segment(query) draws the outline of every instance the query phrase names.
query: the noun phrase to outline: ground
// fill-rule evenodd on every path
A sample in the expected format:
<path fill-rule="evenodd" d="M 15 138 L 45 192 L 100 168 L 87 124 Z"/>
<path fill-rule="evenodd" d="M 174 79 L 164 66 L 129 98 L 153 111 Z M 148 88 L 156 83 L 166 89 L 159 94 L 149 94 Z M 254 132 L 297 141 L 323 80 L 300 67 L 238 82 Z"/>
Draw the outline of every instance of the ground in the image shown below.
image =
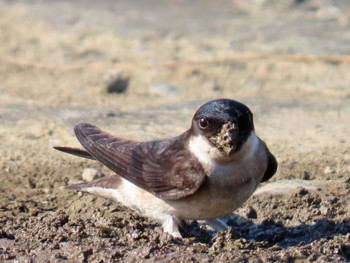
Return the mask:
<path fill-rule="evenodd" d="M 0 260 L 25 262 L 172 261 L 270 262 L 285 261 L 350 262 L 350 145 L 349 141 L 350 91 L 350 4 L 346 1 L 291 1 L 254 0 L 244 1 L 159 1 L 155 0 L 133 1 L 10 1 L 0 0 L 0 7 L 0 182 Z M 254 113 L 256 132 L 267 144 L 279 161 L 279 171 L 269 182 L 261 186 L 242 208 L 226 218 L 229 229 L 212 236 L 200 222 L 189 222 L 183 231 L 184 239 L 175 239 L 163 233 L 159 224 L 111 201 L 61 190 L 60 186 L 79 181 L 84 168 L 97 168 L 109 172 L 98 163 L 63 154 L 52 149 L 56 145 L 79 146 L 73 134 L 73 125 L 80 121 L 93 123 L 119 136 L 142 140 L 172 137 L 186 130 L 197 107 L 206 101 L 221 97 L 236 99 L 248 105 Z M 111 92 L 119 79 L 130 81 L 118 92 Z"/>

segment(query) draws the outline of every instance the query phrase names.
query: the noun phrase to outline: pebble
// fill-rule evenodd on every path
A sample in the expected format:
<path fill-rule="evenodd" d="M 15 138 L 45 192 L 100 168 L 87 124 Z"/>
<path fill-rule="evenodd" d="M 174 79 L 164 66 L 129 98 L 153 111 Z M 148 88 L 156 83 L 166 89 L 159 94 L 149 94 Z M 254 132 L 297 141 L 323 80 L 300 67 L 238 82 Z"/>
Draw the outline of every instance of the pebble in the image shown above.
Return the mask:
<path fill-rule="evenodd" d="M 221 87 L 219 85 L 215 84 L 214 86 L 213 84 L 212 90 L 216 92 L 217 92 L 221 91 Z"/>
<path fill-rule="evenodd" d="M 130 79 L 130 77 L 129 77 L 124 74 L 119 74 L 115 76 L 109 78 L 109 82 L 107 85 L 107 93 L 125 93 L 129 85 Z"/>
<path fill-rule="evenodd" d="M 248 218 L 251 219 L 256 219 L 257 217 L 257 213 L 255 209 L 253 207 L 249 206 L 247 207 L 243 210 L 244 215 Z"/>
<path fill-rule="evenodd" d="M 325 215 L 323 216 L 327 215 L 328 211 L 328 208 L 327 207 L 322 205 L 319 209 L 322 215 Z"/>
<path fill-rule="evenodd" d="M 309 172 L 305 171 L 304 171 L 302 179 L 305 180 L 310 180 L 311 177 Z"/>
<path fill-rule="evenodd" d="M 92 168 L 85 168 L 82 174 L 82 179 L 87 182 L 89 182 L 100 178 L 104 176 L 102 172 L 96 169 Z"/>
<path fill-rule="evenodd" d="M 334 172 L 332 168 L 330 166 L 326 166 L 324 170 L 324 174 L 330 174 Z"/>

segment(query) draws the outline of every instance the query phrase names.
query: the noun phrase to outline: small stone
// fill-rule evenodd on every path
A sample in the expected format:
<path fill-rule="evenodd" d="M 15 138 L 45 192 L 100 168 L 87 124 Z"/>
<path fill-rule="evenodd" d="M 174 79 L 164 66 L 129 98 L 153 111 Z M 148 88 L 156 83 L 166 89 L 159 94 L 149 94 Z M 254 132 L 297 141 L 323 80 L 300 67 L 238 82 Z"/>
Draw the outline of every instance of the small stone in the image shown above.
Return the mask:
<path fill-rule="evenodd" d="M 322 215 L 325 215 L 323 216 L 327 215 L 328 211 L 328 208 L 325 206 L 321 206 L 319 209 Z"/>
<path fill-rule="evenodd" d="M 130 79 L 129 77 L 122 74 L 118 74 L 117 76 L 111 77 L 110 76 L 109 82 L 107 85 L 107 93 L 124 93 L 127 89 L 129 85 Z"/>
<path fill-rule="evenodd" d="M 257 217 L 257 213 L 253 207 L 249 206 L 245 208 L 243 212 L 246 217 L 252 219 L 256 219 Z"/>
<path fill-rule="evenodd" d="M 96 169 L 92 168 L 85 168 L 82 174 L 82 178 L 84 181 L 89 182 L 95 180 L 104 176 L 102 172 Z"/>
<path fill-rule="evenodd" d="M 310 173 L 306 171 L 304 171 L 302 179 L 305 180 L 310 180 Z"/>
<path fill-rule="evenodd" d="M 112 237 L 113 232 L 112 228 L 105 226 L 101 226 L 99 232 L 100 237 L 103 238 L 108 238 Z"/>
<path fill-rule="evenodd" d="M 28 184 L 29 188 L 34 189 L 36 188 L 36 182 L 31 178 L 28 179 Z"/>
<path fill-rule="evenodd" d="M 302 187 L 298 186 L 300 187 L 297 187 L 293 195 L 295 197 L 304 196 L 308 194 L 309 192 L 306 188 Z"/>
<path fill-rule="evenodd" d="M 219 85 L 215 84 L 214 86 L 213 84 L 212 90 L 216 92 L 221 91 L 221 87 Z"/>
<path fill-rule="evenodd" d="M 324 168 L 324 172 L 325 174 L 329 174 L 333 172 L 332 168 L 330 166 L 326 166 L 326 168 Z"/>
<path fill-rule="evenodd" d="M 141 239 L 140 238 L 140 232 L 138 231 L 134 231 L 131 235 L 131 237 L 135 240 Z"/>

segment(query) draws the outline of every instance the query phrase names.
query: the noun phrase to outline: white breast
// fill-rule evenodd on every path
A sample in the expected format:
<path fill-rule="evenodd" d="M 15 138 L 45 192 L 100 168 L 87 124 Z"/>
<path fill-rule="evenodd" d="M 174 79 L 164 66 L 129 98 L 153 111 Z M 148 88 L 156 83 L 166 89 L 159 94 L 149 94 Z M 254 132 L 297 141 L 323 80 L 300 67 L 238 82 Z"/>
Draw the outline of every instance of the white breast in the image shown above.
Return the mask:
<path fill-rule="evenodd" d="M 229 157 L 225 157 L 202 136 L 197 136 L 190 139 L 189 148 L 193 154 L 197 157 L 204 167 L 209 177 L 205 186 L 195 195 L 186 202 L 192 204 L 192 212 L 203 219 L 220 217 L 232 212 L 240 206 L 249 198 L 256 188 L 260 181 L 266 168 L 266 162 L 264 154 L 261 150 L 259 138 L 252 132 L 243 146 L 240 151 Z M 183 217 L 191 217 L 190 212 Z"/>
<path fill-rule="evenodd" d="M 251 158 L 257 150 L 260 143 L 259 139 L 256 135 L 254 131 L 252 131 L 247 140 L 239 151 L 231 156 L 227 157 L 222 154 L 218 149 L 209 143 L 207 139 L 203 136 L 194 136 L 190 139 L 189 144 L 189 149 L 197 158 L 202 164 L 205 168 L 209 169 L 209 173 L 212 172 L 215 167 L 221 167 L 223 170 L 225 165 L 229 169 L 230 166 L 240 163 L 246 159 Z"/>

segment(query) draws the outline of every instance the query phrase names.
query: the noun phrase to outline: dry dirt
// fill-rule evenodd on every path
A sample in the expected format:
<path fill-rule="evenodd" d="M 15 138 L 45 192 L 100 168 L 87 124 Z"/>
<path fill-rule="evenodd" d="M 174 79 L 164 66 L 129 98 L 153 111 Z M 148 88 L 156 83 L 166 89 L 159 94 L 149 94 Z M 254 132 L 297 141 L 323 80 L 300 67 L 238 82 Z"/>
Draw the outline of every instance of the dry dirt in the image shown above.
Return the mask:
<path fill-rule="evenodd" d="M 246 1 L 162 1 L 152 0 L 92 1 L 10 1 L 0 0 L 0 261 L 33 262 L 108 262 L 112 261 L 211 262 L 350 262 L 350 145 L 349 141 L 350 119 L 350 5 L 348 1 L 295 1 L 250 0 Z M 90 196 L 59 190 L 60 186 L 80 180 L 84 167 L 97 167 L 109 172 L 97 163 L 65 155 L 52 149 L 53 145 L 78 145 L 71 128 L 79 121 L 91 122 L 120 136 L 143 140 L 171 137 L 187 129 L 196 108 L 205 101 L 221 97 L 232 98 L 246 103 L 254 112 L 257 134 L 266 141 L 279 162 L 279 172 L 233 215 L 226 218 L 230 229 L 212 236 L 200 222 L 189 222 L 183 232 L 184 240 L 175 239 L 162 232 L 158 224 L 116 203 Z M 108 85 L 119 75 L 130 79 L 126 92 L 106 93 Z"/>

